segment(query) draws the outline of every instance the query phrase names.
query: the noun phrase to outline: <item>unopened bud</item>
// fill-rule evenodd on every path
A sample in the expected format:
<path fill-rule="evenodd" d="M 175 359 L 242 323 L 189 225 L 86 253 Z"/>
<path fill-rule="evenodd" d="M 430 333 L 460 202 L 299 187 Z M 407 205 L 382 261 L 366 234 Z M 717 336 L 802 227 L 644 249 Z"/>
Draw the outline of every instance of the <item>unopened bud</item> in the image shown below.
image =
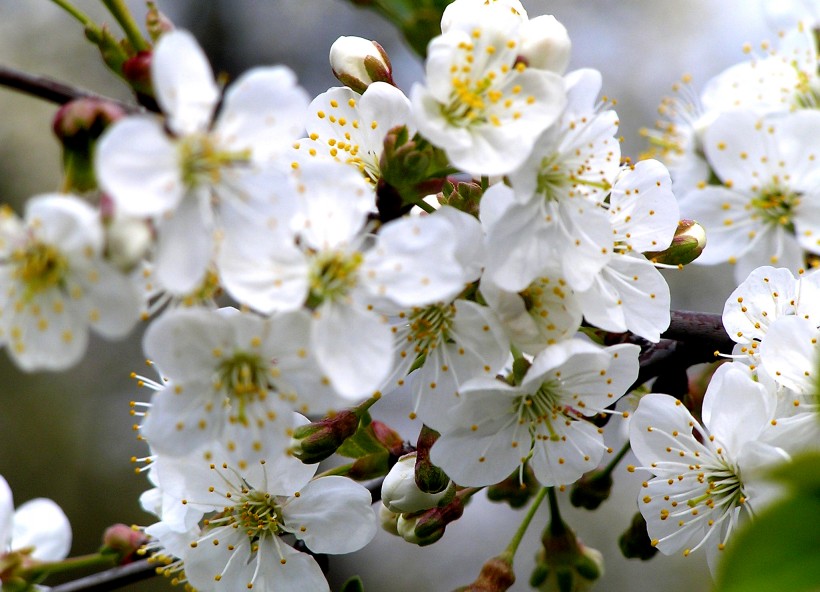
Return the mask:
<path fill-rule="evenodd" d="M 700 224 L 692 220 L 685 219 L 680 221 L 671 244 L 667 249 L 657 252 L 649 252 L 643 253 L 651 262 L 672 265 L 686 265 L 699 257 L 706 245 L 707 239 L 705 231 Z"/>
<path fill-rule="evenodd" d="M 483 190 L 479 184 L 473 181 L 467 182 L 452 181 L 448 179 L 444 184 L 437 198 L 441 205 L 448 205 L 455 208 L 472 215 L 478 216 L 480 205 L 480 201 L 483 194 Z"/>
<path fill-rule="evenodd" d="M 515 583 L 515 576 L 511 559 L 503 555 L 501 556 L 493 557 L 483 564 L 481 571 L 477 579 L 472 583 L 458 588 L 452 592 L 503 592 L 509 589 Z"/>
<path fill-rule="evenodd" d="M 572 487 L 570 494 L 570 501 L 574 507 L 582 507 L 588 510 L 593 510 L 598 508 L 603 502 L 609 498 L 613 484 L 613 480 L 609 471 L 592 471 L 583 475 Z"/>
<path fill-rule="evenodd" d="M 115 554 L 117 557 L 117 563 L 121 565 L 131 562 L 135 559 L 137 551 L 147 542 L 148 538 L 142 531 L 124 524 L 116 524 L 106 529 L 103 536 L 103 545 L 100 552 L 106 554 Z"/>
<path fill-rule="evenodd" d="M 125 79 L 138 95 L 149 97 L 153 97 L 153 86 L 151 76 L 151 67 L 153 55 L 151 51 L 140 51 L 137 54 L 126 59 L 122 65 L 122 74 Z"/>
<path fill-rule="evenodd" d="M 380 44 L 360 37 L 350 36 L 341 36 L 331 46 L 329 58 L 333 73 L 342 84 L 361 94 L 374 82 L 383 82 L 393 85 L 391 64 L 387 54 Z"/>
<path fill-rule="evenodd" d="M 541 487 L 535 478 L 531 468 L 529 464 L 525 464 L 521 473 L 517 470 L 512 473 L 507 479 L 486 489 L 488 499 L 495 502 L 505 502 L 515 509 L 525 506 L 530 499 Z"/>
<path fill-rule="evenodd" d="M 93 98 L 80 98 L 65 104 L 56 112 L 52 125 L 53 132 L 62 144 L 63 165 L 65 178 L 62 190 L 81 193 L 97 188 L 93 167 L 94 150 L 98 139 L 108 126 L 126 115 L 125 109 L 116 104 L 105 100 Z"/>
<path fill-rule="evenodd" d="M 442 492 L 447 489 L 451 482 L 447 474 L 430 460 L 430 450 L 439 437 L 439 433 L 423 424 L 417 442 L 416 456 L 414 460 L 415 468 L 415 483 L 419 489 L 423 492 L 434 494 Z"/>
<path fill-rule="evenodd" d="M 421 490 L 416 484 L 415 478 L 416 460 L 416 453 L 410 453 L 400 458 L 397 463 L 393 465 L 383 482 L 381 490 L 382 503 L 391 511 L 397 513 L 414 513 L 436 507 L 441 500 L 446 496 L 448 490 L 444 489 L 437 493 L 427 493 Z"/>
<path fill-rule="evenodd" d="M 354 411 L 344 410 L 330 417 L 297 427 L 291 440 L 291 454 L 306 464 L 311 464 L 319 462 L 333 455 L 346 439 L 356 433 L 359 425 L 359 417 Z"/>
<path fill-rule="evenodd" d="M 542 15 L 524 22 L 520 30 L 521 40 L 519 58 L 532 68 L 551 71 L 560 74 L 564 73 L 569 63 L 571 48 L 571 43 L 569 35 L 565 27 L 552 15 Z"/>
<path fill-rule="evenodd" d="M 147 3 L 148 9 L 146 16 L 146 29 L 153 42 L 156 42 L 162 35 L 175 29 L 173 22 L 163 13 L 158 8 L 155 2 L 149 0 Z"/>
<path fill-rule="evenodd" d="M 619 537 L 618 544 L 623 556 L 630 559 L 637 558 L 645 561 L 652 558 L 659 550 L 651 544 L 651 540 L 648 535 L 646 522 L 642 514 L 638 512 L 634 516 L 629 528 Z"/>
<path fill-rule="evenodd" d="M 382 504 L 379 504 L 378 509 L 378 519 L 383 530 L 396 536 L 401 536 L 397 528 L 397 523 L 400 518 L 399 514 L 390 511 L 387 507 Z"/>
<path fill-rule="evenodd" d="M 400 435 L 386 424 L 377 420 L 372 420 L 369 426 L 376 440 L 386 448 L 390 454 L 395 457 L 399 457 L 403 455 L 405 451 L 405 443 Z"/>
<path fill-rule="evenodd" d="M 443 535 L 448 524 L 458 519 L 462 516 L 464 508 L 464 501 L 457 495 L 448 503 L 443 506 L 434 508 L 415 514 L 402 514 L 397 523 L 397 529 L 400 535 L 408 542 L 423 546 L 431 544 L 439 540 Z"/>
<path fill-rule="evenodd" d="M 600 579 L 604 572 L 604 563 L 602 554 L 597 550 L 577 543 L 577 552 L 573 557 L 571 562 L 560 563 L 549 556 L 549 551 L 543 548 L 539 550 L 536 560 L 536 566 L 530 578 L 530 586 L 542 592 L 584 592 L 591 589 L 595 582 Z"/>

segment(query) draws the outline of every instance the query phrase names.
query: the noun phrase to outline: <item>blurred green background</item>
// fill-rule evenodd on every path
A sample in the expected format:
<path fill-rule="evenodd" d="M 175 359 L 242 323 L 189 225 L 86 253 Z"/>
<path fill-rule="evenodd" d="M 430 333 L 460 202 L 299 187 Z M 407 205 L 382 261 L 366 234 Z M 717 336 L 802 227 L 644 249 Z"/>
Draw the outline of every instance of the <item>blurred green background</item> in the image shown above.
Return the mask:
<path fill-rule="evenodd" d="M 131 428 L 129 400 L 147 398 L 127 376 L 143 368 L 139 330 L 129 340 L 113 344 L 94 339 L 84 362 L 66 373 L 21 374 L 0 351 L 0 472 L 11 485 L 17 505 L 34 497 L 51 497 L 66 511 L 74 530 L 74 554 L 96 550 L 103 529 L 114 522 L 149 524 L 152 518 L 141 511 L 136 500 L 148 482 L 135 474 L 129 457 L 145 453 Z M 693 74 L 696 88 L 722 69 L 742 59 L 741 44 L 775 37 L 755 0 L 559 0 L 523 2 L 532 15 L 550 12 L 566 25 L 573 41 L 572 67 L 596 67 L 604 73 L 604 93 L 617 99 L 626 153 L 636 157 L 644 147 L 637 130 L 653 123 L 660 100 L 684 72 Z M 252 65 L 283 63 L 293 68 L 312 96 L 336 84 L 327 64 L 327 50 L 338 35 L 359 35 L 380 41 L 392 58 L 397 83 L 407 92 L 424 71 L 388 24 L 377 16 L 338 0 L 163 0 L 158 4 L 180 26 L 194 31 L 218 71 L 234 77 Z M 517 525 L 517 514 L 477 498 L 439 544 L 420 550 L 382 532 L 367 549 L 331 563 L 334 589 L 350 574 L 362 573 L 368 592 L 444 591 L 473 580 L 484 560 L 502 550 Z M 105 71 L 76 23 L 47 0 L 0 0 L 0 64 L 58 78 L 113 97 L 128 99 L 125 87 Z M 621 559 L 615 541 L 630 522 L 641 477 L 620 470 L 613 498 L 594 514 L 568 510 L 566 517 L 585 542 L 605 553 L 607 573 L 599 591 L 619 592 L 708 590 L 709 579 L 703 558 L 657 558 L 646 564 Z M 0 199 L 20 212 L 27 197 L 58 188 L 59 151 L 49 132 L 55 106 L 0 88 Z M 674 307 L 719 312 L 732 287 L 725 268 L 695 268 L 670 275 Z M 546 519 L 545 507 L 521 549 L 519 581 L 512 590 L 525 591 L 539 532 Z M 375 414 L 413 434 L 400 398 L 389 398 Z M 76 4 L 100 20 L 112 21 L 94 0 L 76 0 Z M 130 590 L 164 590 L 168 585 L 157 577 Z M 141 2 L 129 2 L 140 20 L 145 10 Z M 612 430 L 613 442 L 624 436 Z"/>

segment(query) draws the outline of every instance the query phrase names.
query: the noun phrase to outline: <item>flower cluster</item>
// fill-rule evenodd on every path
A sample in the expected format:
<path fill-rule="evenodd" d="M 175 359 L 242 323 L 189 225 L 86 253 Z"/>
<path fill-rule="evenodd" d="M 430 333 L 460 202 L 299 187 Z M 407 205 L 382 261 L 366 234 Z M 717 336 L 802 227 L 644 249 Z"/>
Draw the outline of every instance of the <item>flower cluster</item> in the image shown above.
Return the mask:
<path fill-rule="evenodd" d="M 813 273 L 796 278 L 785 268 L 762 267 L 754 270 L 728 298 L 722 315 L 725 328 L 737 345 L 732 360 L 717 367 L 703 398 L 702 425 L 679 400 L 664 394 L 651 394 L 642 398 L 630 422 L 630 442 L 641 465 L 655 476 L 643 484 L 638 503 L 654 546 L 666 554 L 682 551 L 686 555 L 704 546 L 713 572 L 717 557 L 744 516 L 752 517 L 782 492 L 768 481 L 767 469 L 791 459 L 792 455 L 816 446 L 820 433 L 820 425 L 816 421 L 818 356 L 816 351 L 820 328 L 817 292 L 820 275 Z"/>
<path fill-rule="evenodd" d="M 777 265 L 796 271 L 806 266 L 805 256 L 820 254 L 820 216 L 816 160 L 819 149 L 820 114 L 817 109 L 820 86 L 817 43 L 812 22 L 802 21 L 792 28 L 782 31 L 776 45 L 762 44 L 761 53 L 730 68 L 708 81 L 699 97 L 689 86 L 688 76 L 678 88 L 680 95 L 663 101 L 658 129 L 647 133 L 672 172 L 683 215 L 697 220 L 707 229 L 709 244 L 698 263 L 707 265 L 728 262 L 735 265 L 735 279 L 739 282 L 760 265 Z M 754 53 L 750 45 L 744 51 Z"/>
<path fill-rule="evenodd" d="M 767 259 L 798 268 L 805 250 L 820 253 L 817 166 L 820 115 L 813 110 L 818 92 L 814 38 L 801 28 L 784 37 L 781 51 L 728 71 L 710 84 L 698 112 L 674 101 L 664 107 L 675 120 L 658 135 L 683 198 L 680 212 L 669 171 L 659 160 L 622 157 L 614 101 L 600 97 L 603 76 L 592 68 L 566 72 L 571 46 L 567 31 L 553 16 L 529 17 L 519 0 L 456 0 L 442 13 L 441 32 L 429 43 L 424 78 L 406 94 L 394 84 L 389 56 L 377 42 L 342 36 L 330 50 L 331 69 L 342 84 L 311 99 L 285 66 L 256 67 L 223 88 L 202 50 L 190 33 L 154 23 L 152 47 L 138 56 L 147 69 L 137 91 L 148 109 L 110 115 L 78 195 L 50 194 L 32 198 L 22 219 L 5 207 L 0 212 L 0 344 L 23 370 L 64 370 L 83 357 L 90 329 L 108 338 L 123 337 L 142 319 L 147 323 L 142 346 L 155 377 L 132 374 L 151 399 L 133 404 L 137 433 L 151 450 L 141 461 L 152 485 L 140 501 L 158 520 L 143 530 L 162 573 L 201 592 L 238 590 L 329 590 L 315 554 L 353 553 L 374 538 L 377 520 L 368 490 L 355 481 L 384 476 L 382 519 L 395 532 L 414 544 L 435 543 L 477 489 L 515 479 L 549 488 L 574 484 L 612 454 L 601 427 L 622 397 L 640 384 L 639 353 L 659 340 L 670 324 L 670 291 L 659 268 L 690 262 L 703 246 L 679 212 L 704 222 L 711 240 L 702 262 L 737 261 L 739 274 Z M 794 277 L 787 269 L 759 268 L 731 296 L 724 312 L 725 327 L 737 344 L 732 361 L 717 369 L 705 396 L 701 423 L 670 394 L 645 395 L 630 420 L 630 446 L 653 478 L 645 483 L 639 503 L 655 546 L 664 552 L 724 547 L 743 510 L 756 511 L 774 494 L 758 481 L 764 467 L 788 458 L 817 436 L 813 421 L 820 276 Z M 397 398 L 422 431 L 415 448 L 369 414 L 383 397 Z M 354 461 L 319 473 L 317 462 L 337 453 Z"/>

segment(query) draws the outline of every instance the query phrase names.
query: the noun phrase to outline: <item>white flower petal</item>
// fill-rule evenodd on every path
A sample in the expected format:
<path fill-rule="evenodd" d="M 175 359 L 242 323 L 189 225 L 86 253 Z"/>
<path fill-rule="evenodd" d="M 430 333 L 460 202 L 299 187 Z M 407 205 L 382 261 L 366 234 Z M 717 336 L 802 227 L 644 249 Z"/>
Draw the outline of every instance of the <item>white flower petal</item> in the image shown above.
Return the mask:
<path fill-rule="evenodd" d="M 319 365 L 340 395 L 349 399 L 365 398 L 373 393 L 385 379 L 391 370 L 392 362 L 389 353 L 392 349 L 392 333 L 389 325 L 379 314 L 352 306 L 332 303 L 326 303 L 315 312 L 311 340 Z"/>
<path fill-rule="evenodd" d="M 375 536 L 377 528 L 376 517 L 371 505 L 371 494 L 367 489 L 345 477 L 329 476 L 313 480 L 300 490 L 300 496 L 290 498 L 283 507 L 283 516 L 286 526 L 298 538 L 304 541 L 311 551 L 319 553 L 341 554 L 355 551 L 365 546 Z"/>
<path fill-rule="evenodd" d="M 225 93 L 221 110 L 215 126 L 215 134 L 232 150 L 251 149 L 254 162 L 270 162 L 282 157 L 293 142 L 302 134 L 308 101 L 307 93 L 297 85 L 295 73 L 285 66 L 256 67 L 246 72 L 233 83 Z"/>
<path fill-rule="evenodd" d="M 212 228 L 203 218 L 202 203 L 197 195 L 188 195 L 174 212 L 168 216 L 164 217 L 158 231 L 158 238 L 155 265 L 156 278 L 164 288 L 173 294 L 182 296 L 192 292 L 203 279 L 213 256 L 213 245 Z"/>
<path fill-rule="evenodd" d="M 213 73 L 207 58 L 195 38 L 188 31 L 176 30 L 162 36 L 154 49 L 151 68 L 152 82 L 157 102 L 168 117 L 168 124 L 171 130 L 178 134 L 188 134 L 206 131 L 219 97 L 219 90 L 214 80 Z"/>
<path fill-rule="evenodd" d="M 9 548 L 11 541 L 14 509 L 12 492 L 5 478 L 0 475 L 0 552 L 4 552 Z"/>
<path fill-rule="evenodd" d="M 29 547 L 34 547 L 33 558 L 42 561 L 58 561 L 66 558 L 70 550 L 72 537 L 71 528 L 67 517 L 60 507 L 50 499 L 38 498 L 29 501 L 18 507 L 14 514 L 12 541 L 12 549 L 18 549 Z"/>
<path fill-rule="evenodd" d="M 174 209 L 182 199 L 185 191 L 178 161 L 178 148 L 168 137 L 159 121 L 147 116 L 133 116 L 119 121 L 109 128 L 99 141 L 95 154 L 95 173 L 101 188 L 110 195 L 119 211 L 126 215 L 137 217 L 158 216 Z"/>

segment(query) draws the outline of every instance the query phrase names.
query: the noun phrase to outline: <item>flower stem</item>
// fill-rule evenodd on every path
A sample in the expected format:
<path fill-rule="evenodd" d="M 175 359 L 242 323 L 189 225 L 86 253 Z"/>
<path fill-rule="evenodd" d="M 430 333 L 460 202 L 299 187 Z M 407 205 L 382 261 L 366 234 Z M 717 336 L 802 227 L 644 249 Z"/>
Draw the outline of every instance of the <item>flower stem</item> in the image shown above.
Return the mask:
<path fill-rule="evenodd" d="M 49 0 L 54 4 L 61 8 L 84 26 L 84 27 L 96 29 L 96 26 L 90 17 L 74 6 L 67 0 Z"/>
<path fill-rule="evenodd" d="M 74 557 L 60 561 L 39 563 L 22 572 L 21 577 L 27 581 L 40 581 L 47 576 L 62 573 L 71 572 L 77 570 L 87 570 L 88 568 L 111 567 L 116 566 L 116 555 L 112 554 L 107 554 L 98 553 Z"/>
<path fill-rule="evenodd" d="M 125 0 L 101 0 L 104 5 L 118 22 L 122 28 L 131 44 L 136 51 L 149 51 L 150 45 L 143 36 L 137 24 L 124 1 Z"/>
<path fill-rule="evenodd" d="M 431 214 L 435 212 L 436 208 L 421 199 L 413 199 L 412 202 L 413 204 L 426 212 Z"/>
<path fill-rule="evenodd" d="M 629 440 L 627 441 L 611 460 L 603 470 L 602 468 L 601 474 L 607 475 L 612 473 L 612 472 L 619 463 L 629 451 L 631 448 L 631 444 Z"/>
<path fill-rule="evenodd" d="M 554 487 L 546 487 L 549 499 L 550 513 L 550 519 L 549 530 L 552 536 L 563 536 L 568 529 L 561 516 L 556 493 Z"/>
<path fill-rule="evenodd" d="M 539 490 L 529 508 L 525 516 L 503 554 L 508 555 L 511 562 L 521 542 L 533 519 L 538 508 L 549 491 L 552 491 L 552 488 L 544 487 Z"/>

